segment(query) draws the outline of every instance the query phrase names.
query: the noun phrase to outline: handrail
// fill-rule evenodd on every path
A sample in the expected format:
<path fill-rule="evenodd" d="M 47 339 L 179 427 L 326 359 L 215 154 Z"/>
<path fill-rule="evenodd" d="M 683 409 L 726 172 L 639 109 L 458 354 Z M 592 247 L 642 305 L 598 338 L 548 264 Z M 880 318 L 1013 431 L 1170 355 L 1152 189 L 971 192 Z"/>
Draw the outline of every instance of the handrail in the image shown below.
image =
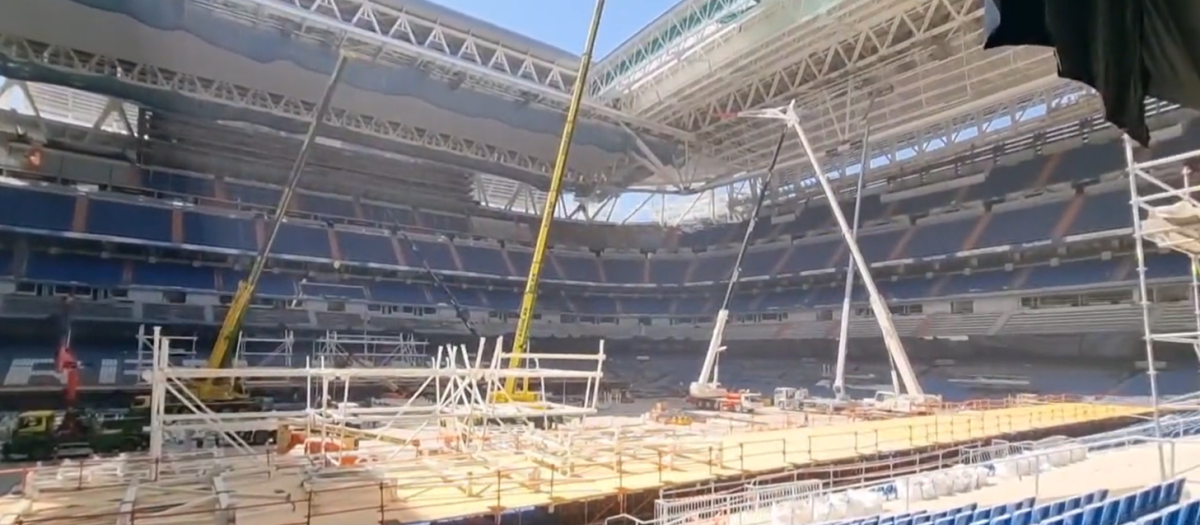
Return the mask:
<path fill-rule="evenodd" d="M 1200 433 L 1200 411 L 1181 417 L 1168 417 L 1163 420 L 1165 438 L 1159 439 L 1152 436 L 1153 427 L 1152 423 L 1141 423 L 1122 429 L 1080 438 L 1064 438 L 1051 442 L 1048 448 L 1037 448 L 1040 442 L 1028 441 L 1001 444 L 988 448 L 992 451 L 1010 450 L 1017 454 L 1004 454 L 999 458 L 984 462 L 965 462 L 961 464 L 994 469 L 997 464 L 1022 459 L 1037 458 L 1066 450 L 1084 449 L 1088 451 L 1113 450 L 1149 443 L 1173 443 L 1177 438 Z M 656 504 L 656 519 L 643 520 L 624 514 L 605 519 L 607 525 L 618 521 L 640 525 L 676 525 L 718 514 L 724 516 L 767 509 L 773 504 L 792 500 L 764 498 L 764 488 L 773 493 L 790 494 L 801 492 L 803 498 L 817 498 L 854 490 L 864 490 L 895 494 L 895 485 L 923 474 L 918 473 L 889 479 L 834 487 L 821 487 L 816 490 L 800 491 L 796 489 L 806 488 L 810 481 L 805 481 L 761 487 L 746 483 L 741 494 L 724 493 L 719 496 L 726 501 L 744 501 L 753 509 L 720 508 L 696 509 L 693 503 L 691 511 L 682 515 L 669 513 L 672 499 L 660 499 Z M 758 525 L 753 521 L 743 520 L 738 521 L 739 525 Z M 688 504 L 697 501 L 680 498 L 673 501 Z"/>

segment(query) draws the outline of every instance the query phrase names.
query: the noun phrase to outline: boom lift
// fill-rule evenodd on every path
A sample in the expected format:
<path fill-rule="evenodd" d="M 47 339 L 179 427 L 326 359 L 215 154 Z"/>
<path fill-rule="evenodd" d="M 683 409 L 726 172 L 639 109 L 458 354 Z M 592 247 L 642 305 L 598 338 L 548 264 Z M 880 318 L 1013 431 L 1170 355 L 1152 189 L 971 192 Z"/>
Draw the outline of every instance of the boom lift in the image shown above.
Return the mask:
<path fill-rule="evenodd" d="M 741 272 L 741 267 L 757 222 L 758 217 L 770 186 L 787 132 L 785 128 L 779 138 L 770 164 L 763 179 L 742 240 L 720 308 L 717 314 L 713 331 L 698 379 L 689 385 L 688 402 L 699 408 L 742 411 L 752 411 L 762 404 L 759 401 L 761 394 L 747 391 L 732 392 L 722 386 L 717 379 L 717 368 L 718 356 L 725 348 L 722 344 L 724 330 L 726 326 L 729 314 L 728 308 Z"/>
<path fill-rule="evenodd" d="M 319 103 L 314 110 L 312 120 L 289 173 L 289 178 L 271 218 L 267 236 L 257 255 L 245 280 L 241 281 L 230 303 L 207 363 L 208 368 L 224 368 L 230 365 L 241 327 L 282 226 L 287 211 L 293 198 L 321 124 L 330 105 L 334 93 L 347 64 L 348 58 L 343 52 L 337 60 Z M 234 410 L 261 408 L 260 403 L 249 398 L 243 384 L 233 379 L 207 379 L 194 382 L 188 387 L 201 402 L 216 404 L 215 409 Z M 149 398 L 144 396 L 136 401 L 138 407 L 149 407 Z"/>
<path fill-rule="evenodd" d="M 536 303 L 540 277 L 546 254 L 550 229 L 560 198 L 572 140 L 583 96 L 585 92 L 597 35 L 606 0 L 596 0 L 592 17 L 566 117 L 553 171 L 551 175 L 546 201 L 543 209 L 530 267 L 523 294 L 508 367 L 513 370 L 522 366 L 522 354 L 527 352 L 534 310 Z M 502 403 L 510 402 L 533 403 L 541 401 L 539 393 L 530 389 L 529 378 L 523 378 L 518 389 L 517 377 L 507 377 L 503 389 L 492 395 L 491 402 Z"/>

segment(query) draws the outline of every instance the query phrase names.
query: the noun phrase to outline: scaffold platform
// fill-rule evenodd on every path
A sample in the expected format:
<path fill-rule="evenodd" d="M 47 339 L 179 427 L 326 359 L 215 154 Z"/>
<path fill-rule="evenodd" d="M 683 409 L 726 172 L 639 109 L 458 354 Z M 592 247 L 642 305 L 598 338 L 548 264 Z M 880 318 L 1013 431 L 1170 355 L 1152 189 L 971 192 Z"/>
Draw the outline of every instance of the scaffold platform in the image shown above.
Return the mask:
<path fill-rule="evenodd" d="M 571 523 L 597 523 L 618 514 L 647 516 L 662 487 L 684 487 L 726 479 L 747 478 L 796 469 L 901 457 L 995 439 L 1027 439 L 1057 434 L 1081 435 L 1112 427 L 1148 410 L 1144 407 L 1070 403 L 1053 403 L 798 428 L 769 427 L 747 432 L 702 432 L 690 427 L 643 422 L 634 425 L 591 427 L 580 425 L 550 430 L 515 430 L 479 438 L 472 451 L 438 454 L 394 450 L 387 459 L 378 453 L 351 466 L 331 466 L 310 455 L 274 455 L 223 457 L 211 452 L 174 455 L 155 461 L 131 457 L 114 460 L 96 460 L 25 470 L 23 491 L 7 497 L 0 514 L 20 515 L 22 524 L 70 525 L 98 522 L 152 523 L 207 522 L 216 514 L 259 525 L 370 523 L 422 523 L 553 506 L 556 513 L 571 513 Z M 387 451 L 391 443 L 362 442 L 361 451 Z"/>

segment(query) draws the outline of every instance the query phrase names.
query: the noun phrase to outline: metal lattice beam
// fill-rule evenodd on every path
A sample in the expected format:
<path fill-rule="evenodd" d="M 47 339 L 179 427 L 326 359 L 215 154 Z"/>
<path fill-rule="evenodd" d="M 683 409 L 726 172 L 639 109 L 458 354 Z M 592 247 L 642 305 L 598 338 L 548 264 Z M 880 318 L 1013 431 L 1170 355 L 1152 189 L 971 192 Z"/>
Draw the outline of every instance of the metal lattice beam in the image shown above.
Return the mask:
<path fill-rule="evenodd" d="M 536 56 L 532 51 L 518 49 L 460 28 L 456 28 L 369 0 L 197 0 L 193 3 L 256 26 L 266 26 L 293 33 L 296 37 L 332 45 L 341 45 L 386 63 L 418 65 L 428 73 L 453 83 L 527 103 L 539 104 L 561 111 L 565 110 L 579 65 Z M 589 100 L 584 103 L 584 117 L 628 125 L 632 129 L 682 136 L 678 130 L 621 112 L 601 102 Z"/>
<path fill-rule="evenodd" d="M 978 147 L 981 141 L 994 141 L 1074 118 L 1086 118 L 1097 109 L 1082 90 L 1058 81 L 1052 54 L 1035 48 L 981 51 L 982 25 L 980 2 L 972 0 L 910 0 L 888 3 L 848 0 L 828 9 L 820 16 L 811 16 L 807 2 L 768 4 L 767 10 L 748 19 L 736 33 L 705 46 L 701 60 L 683 62 L 627 96 L 624 103 L 643 116 L 694 133 L 698 141 L 712 147 L 709 153 L 724 164 L 754 172 L 766 163 L 776 131 L 759 123 L 721 117 L 726 114 L 797 101 L 810 137 L 818 152 L 831 153 L 853 141 L 868 121 L 874 130 L 872 158 L 887 159 L 891 169 L 875 170 L 876 176 L 885 177 L 907 165 L 932 162 Z M 810 176 L 799 148 L 788 148 L 779 165 L 797 185 Z M 1018 118 L 1049 102 L 1052 110 L 1046 119 Z M 997 127 L 995 119 L 1014 116 L 1020 125 Z M 696 174 L 714 181 L 730 181 L 729 174 Z"/>
<path fill-rule="evenodd" d="M 739 23 L 759 5 L 761 0 L 685 0 L 651 23 L 593 67 L 594 78 L 590 83 L 590 94 L 594 97 L 619 97 L 629 93 L 629 89 L 648 77 L 671 69 L 676 61 L 684 59 L 691 50 L 707 41 L 723 29 Z M 829 3 L 837 0 L 815 0 L 821 2 Z"/>
<path fill-rule="evenodd" d="M 150 65 L 140 64 L 0 33 L 0 52 L 17 61 L 53 68 L 67 73 L 105 77 L 139 88 L 164 91 L 201 100 L 303 121 L 311 119 L 315 103 L 283 95 Z M 553 162 L 523 153 L 417 126 L 407 123 L 385 120 L 369 115 L 333 108 L 326 119 L 326 124 L 371 136 L 487 162 L 542 175 L 549 174 Z M 582 173 L 571 171 L 569 176 L 582 177 Z"/>

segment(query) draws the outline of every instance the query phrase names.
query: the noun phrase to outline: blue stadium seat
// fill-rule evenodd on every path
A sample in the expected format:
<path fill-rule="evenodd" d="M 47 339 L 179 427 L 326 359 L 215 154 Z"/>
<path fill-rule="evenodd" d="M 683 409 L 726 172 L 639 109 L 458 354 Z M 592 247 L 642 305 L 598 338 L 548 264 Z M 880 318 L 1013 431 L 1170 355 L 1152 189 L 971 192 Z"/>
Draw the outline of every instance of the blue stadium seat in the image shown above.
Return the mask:
<path fill-rule="evenodd" d="M 662 315 L 667 313 L 670 308 L 670 300 L 662 298 L 640 297 L 629 297 L 620 299 L 621 308 L 624 313 L 632 315 Z"/>
<path fill-rule="evenodd" d="M 1064 182 L 1072 182 L 1090 179 L 1095 179 L 1101 176 L 1121 169 L 1125 164 L 1123 148 L 1118 140 L 1109 143 L 1084 145 L 1080 147 L 1067 150 L 1061 153 L 1062 157 L 1059 165 L 1050 179 L 1049 183 Z"/>
<path fill-rule="evenodd" d="M 595 256 L 583 255 L 573 255 L 553 254 L 551 256 L 555 261 L 562 274 L 562 279 L 570 281 L 585 282 L 602 282 L 599 264 Z"/>
<path fill-rule="evenodd" d="M 790 255 L 780 268 L 779 274 L 789 274 L 829 268 L 835 255 L 841 251 L 842 241 L 840 237 L 831 237 L 815 242 L 801 242 L 793 244 Z"/>
<path fill-rule="evenodd" d="M 293 298 L 301 296 L 298 286 L 298 279 L 292 275 L 267 271 L 262 274 L 257 289 L 259 295 L 282 298 Z M 218 270 L 219 290 L 225 293 L 233 293 L 237 291 L 238 283 L 247 278 L 247 271 Z"/>
<path fill-rule="evenodd" d="M 481 246 L 457 245 L 453 248 L 458 251 L 459 258 L 462 263 L 462 271 L 488 275 L 509 276 L 513 273 L 508 270 L 507 264 L 499 247 L 490 248 Z"/>
<path fill-rule="evenodd" d="M 309 226 L 286 223 L 281 225 L 273 250 L 279 254 L 323 259 L 328 260 L 333 259 L 329 237 L 329 233 L 326 229 Z"/>
<path fill-rule="evenodd" d="M 900 215 L 917 215 L 925 213 L 933 209 L 949 206 L 954 203 L 955 197 L 961 189 L 956 188 L 892 200 L 892 202 L 895 206 L 893 213 Z"/>
<path fill-rule="evenodd" d="M 216 290 L 215 271 L 212 267 L 196 267 L 191 265 L 163 263 L 136 262 L 133 266 L 131 285 L 153 288 L 177 288 L 197 290 Z"/>
<path fill-rule="evenodd" d="M 419 215 L 419 224 L 424 227 L 432 230 L 450 232 L 470 232 L 470 226 L 468 219 L 464 216 L 443 214 L 439 213 L 421 212 Z"/>
<path fill-rule="evenodd" d="M 574 297 L 570 298 L 570 303 L 575 306 L 576 313 L 599 315 L 615 315 L 619 313 L 616 299 L 605 296 L 588 295 L 590 296 Z"/>
<path fill-rule="evenodd" d="M 1120 269 L 1120 260 L 1112 260 L 1091 259 L 1089 260 L 1065 262 L 1057 266 L 1041 265 L 1033 266 L 1021 289 L 1033 289 L 1055 287 L 1080 286 L 1098 283 L 1106 283 L 1116 280 L 1115 274 Z"/>
<path fill-rule="evenodd" d="M 365 282 L 349 281 L 336 283 L 332 282 L 323 282 L 311 279 L 301 279 L 297 284 L 297 288 L 302 297 L 318 297 L 328 299 L 335 299 L 355 301 L 366 301 L 369 297 L 367 289 L 371 282 Z"/>
<path fill-rule="evenodd" d="M 231 201 L 264 208 L 274 209 L 278 206 L 280 199 L 281 189 L 277 187 L 270 187 L 247 183 L 227 181 L 225 186 L 227 197 Z"/>
<path fill-rule="evenodd" d="M 335 234 L 343 260 L 394 266 L 399 264 L 391 238 L 382 235 L 354 232 L 342 230 L 335 230 Z"/>
<path fill-rule="evenodd" d="M 601 257 L 601 263 L 604 268 L 604 272 L 607 282 L 614 284 L 641 284 L 645 283 L 645 276 L 647 262 L 645 258 L 641 257 L 634 258 L 630 257 L 621 256 L 619 257 Z"/>
<path fill-rule="evenodd" d="M 349 199 L 318 195 L 307 193 L 302 193 L 295 196 L 298 205 L 293 205 L 299 209 L 317 215 L 333 217 L 356 218 L 357 215 L 353 201 Z"/>
<path fill-rule="evenodd" d="M 951 296 L 985 293 L 995 293 L 1009 290 L 1013 287 L 1014 273 L 999 269 L 998 270 L 976 271 L 969 275 L 957 274 L 950 276 L 940 290 L 940 295 Z"/>
<path fill-rule="evenodd" d="M 460 269 L 455 263 L 453 254 L 447 242 L 413 239 L 411 243 L 405 242 L 400 243 L 406 261 L 411 265 L 418 267 L 426 265 L 435 270 L 442 270 L 459 271 Z"/>
<path fill-rule="evenodd" d="M 979 248 L 1012 245 L 1045 240 L 1049 238 L 1062 217 L 1069 201 L 1056 201 L 1029 206 L 992 212 L 993 216 L 982 231 L 975 246 Z"/>
<path fill-rule="evenodd" d="M 532 263 L 532 253 L 529 251 L 507 248 L 506 252 L 509 258 L 519 275 L 526 275 Z M 545 280 L 561 280 L 563 277 L 559 273 L 555 264 L 546 257 L 542 269 L 541 278 Z"/>
<path fill-rule="evenodd" d="M 860 249 L 864 258 L 869 263 L 889 261 L 898 241 L 904 236 L 904 230 L 892 230 L 887 232 L 865 233 L 858 238 Z M 836 261 L 837 266 L 843 266 L 848 263 L 850 254 L 846 251 L 841 261 Z"/>
<path fill-rule="evenodd" d="M 376 222 L 388 226 L 408 226 L 415 225 L 415 216 L 411 209 L 388 206 L 364 202 L 360 204 L 364 220 Z"/>
<path fill-rule="evenodd" d="M 254 252 L 258 250 L 257 232 L 253 222 L 242 218 L 222 216 L 196 212 L 185 212 L 183 217 L 184 237 L 184 242 L 189 244 L 219 248 Z"/>
<path fill-rule="evenodd" d="M 935 281 L 921 277 L 911 277 L 895 280 L 897 281 L 883 281 L 879 283 L 879 287 L 883 296 L 890 300 L 908 300 L 924 298 L 931 296 L 931 284 Z"/>
<path fill-rule="evenodd" d="M 1173 252 L 1167 254 L 1147 253 L 1145 258 L 1147 277 L 1149 279 L 1160 279 L 1185 277 L 1190 275 L 1189 262 L 1186 256 Z M 1132 278 L 1136 278 L 1136 273 L 1131 273 Z"/>
<path fill-rule="evenodd" d="M 10 277 L 14 275 L 15 269 L 15 254 L 9 251 L 0 250 L 0 277 Z"/>
<path fill-rule="evenodd" d="M 1115 230 L 1132 227 L 1132 215 L 1129 203 L 1129 194 L 1124 191 L 1111 191 L 1094 195 L 1085 195 L 1082 207 L 1074 221 L 1066 231 L 1066 235 L 1072 235 Z"/>
<path fill-rule="evenodd" d="M 659 284 L 682 284 L 687 273 L 688 269 L 692 262 L 692 258 L 674 257 L 664 256 L 660 258 L 656 258 L 653 256 L 649 259 L 650 269 L 650 279 L 652 283 Z"/>
<path fill-rule="evenodd" d="M 62 254 L 30 253 L 26 265 L 25 276 L 29 281 L 59 283 L 75 283 L 102 288 L 117 287 L 123 285 L 125 268 L 124 260 L 104 259 L 84 255 Z"/>
<path fill-rule="evenodd" d="M 142 183 L 145 188 L 173 195 L 186 195 L 207 198 L 214 198 L 214 184 L 211 178 L 197 176 L 155 169 L 150 169 L 142 171 Z"/>
<path fill-rule="evenodd" d="M 519 311 L 521 302 L 521 294 L 512 290 L 485 290 L 480 293 L 486 305 L 493 310 L 509 312 L 515 312 Z"/>
<path fill-rule="evenodd" d="M 966 219 L 961 218 L 942 222 L 919 221 L 903 249 L 899 258 L 903 259 L 935 256 L 952 254 L 961 251 L 964 242 L 976 223 L 977 218 Z"/>
<path fill-rule="evenodd" d="M 67 194 L 20 188 L 0 184 L 0 223 L 12 227 L 46 230 L 63 232 L 72 230 L 72 226 L 76 196 Z"/>
<path fill-rule="evenodd" d="M 789 291 L 787 292 L 781 292 L 767 293 L 761 296 L 755 309 L 764 312 L 794 310 L 801 307 L 810 306 L 805 300 L 808 293 L 804 292 L 799 292 Z"/>
<path fill-rule="evenodd" d="M 426 305 L 434 303 L 428 293 L 428 289 L 418 285 L 414 285 L 393 281 L 382 281 L 371 284 L 369 292 L 374 301 L 387 304 L 406 305 Z"/>
<path fill-rule="evenodd" d="M 100 199 L 89 199 L 87 213 L 86 232 L 94 234 L 167 243 L 172 242 L 172 210 L 168 208 Z"/>
<path fill-rule="evenodd" d="M 781 259 L 786 255 L 787 250 L 787 246 L 772 246 L 748 250 L 743 261 L 742 272 L 742 277 L 759 277 L 772 276 L 774 269 L 777 265 L 781 263 Z"/>
<path fill-rule="evenodd" d="M 737 254 L 727 254 L 717 255 L 701 255 L 697 257 L 690 281 L 693 282 L 714 282 L 729 281 Z"/>
<path fill-rule="evenodd" d="M 1031 160 L 1018 163 L 1014 165 L 998 166 L 990 171 L 982 182 L 970 187 L 964 197 L 964 201 L 988 200 L 1026 191 L 1034 187 L 1042 169 L 1047 161 L 1047 157 L 1039 156 Z"/>

